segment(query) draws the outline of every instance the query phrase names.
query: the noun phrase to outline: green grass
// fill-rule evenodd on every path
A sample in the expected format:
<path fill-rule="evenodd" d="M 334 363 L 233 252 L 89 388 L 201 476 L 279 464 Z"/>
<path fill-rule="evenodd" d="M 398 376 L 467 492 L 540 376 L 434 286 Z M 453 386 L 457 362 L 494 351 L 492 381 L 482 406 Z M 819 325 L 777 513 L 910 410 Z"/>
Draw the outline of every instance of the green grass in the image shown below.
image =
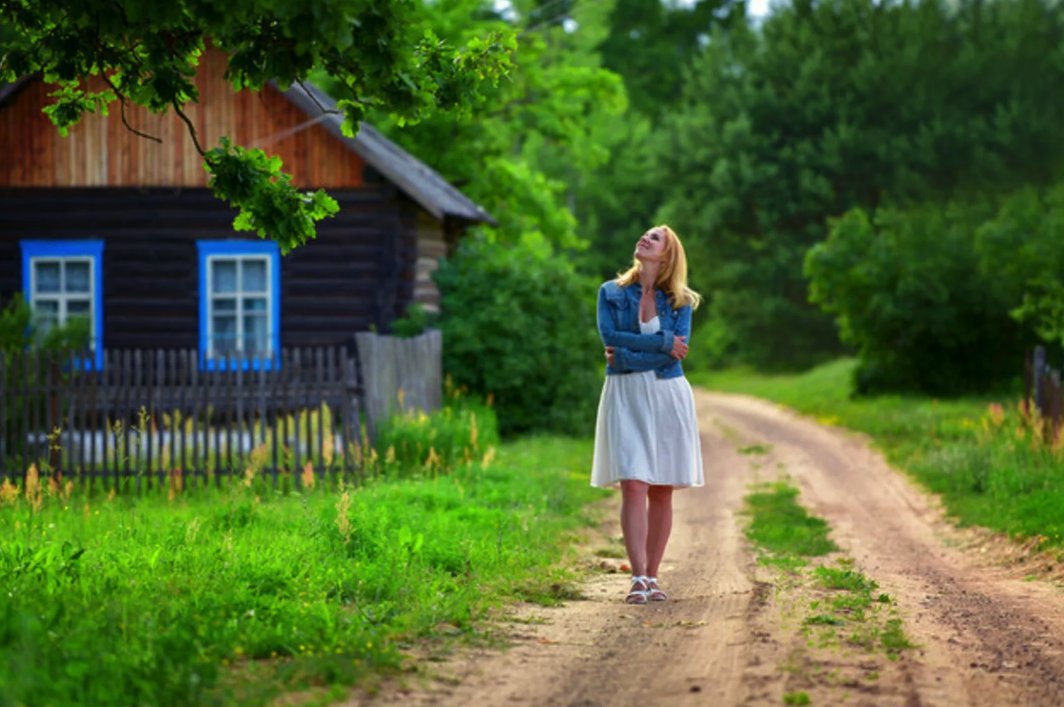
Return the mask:
<path fill-rule="evenodd" d="M 448 474 L 402 481 L 381 481 L 344 491 L 321 484 L 303 493 L 284 493 L 238 479 L 215 489 L 189 489 L 170 500 L 166 495 L 90 497 L 43 486 L 38 505 L 6 489 L 0 496 L 0 704 L 265 705 L 287 692 L 306 690 L 317 704 L 341 697 L 345 686 L 401 668 L 405 649 L 437 646 L 436 641 L 481 636 L 482 620 L 515 598 L 553 604 L 572 596 L 571 575 L 562 566 L 563 549 L 575 531 L 592 523 L 585 504 L 604 495 L 586 484 L 591 443 L 539 437 L 504 445 L 493 461 L 457 464 Z"/>
<path fill-rule="evenodd" d="M 900 651 L 913 647 L 905 636 L 900 619 L 890 615 L 892 602 L 888 595 L 876 592 L 878 584 L 856 569 L 852 557 L 839 557 L 831 564 L 820 564 L 811 570 L 806 567 L 808 559 L 839 552 L 839 548 L 829 537 L 830 527 L 824 519 L 809 514 L 798 502 L 799 490 L 785 482 L 756 485 L 745 498 L 745 514 L 750 518 L 745 530 L 747 536 L 762 552 L 761 563 L 797 576 L 821 598 L 808 602 L 808 612 L 802 620 L 803 631 L 821 630 L 820 645 L 827 647 L 837 641 L 837 630 L 848 629 L 848 643 L 872 651 L 881 648 L 889 659 L 896 659 Z"/>
<path fill-rule="evenodd" d="M 851 399 L 854 360 L 840 360 L 799 375 L 768 376 L 742 370 L 692 375 L 692 382 L 714 390 L 748 394 L 772 400 L 827 424 L 841 426 L 868 434 L 890 462 L 903 469 L 927 489 L 941 495 L 947 511 L 963 525 L 979 525 L 1021 537 L 1041 536 L 1046 545 L 1064 547 L 1064 444 L 1042 439 L 1037 425 L 1019 411 L 1019 399 L 985 397 L 948 400 L 911 396 L 884 396 L 867 399 Z"/>
<path fill-rule="evenodd" d="M 785 705 L 802 707 L 810 705 L 811 701 L 809 695 L 805 692 L 792 692 L 784 695 L 783 702 Z"/>
<path fill-rule="evenodd" d="M 799 556 L 811 557 L 825 555 L 838 550 L 834 542 L 828 537 L 829 527 L 826 521 L 818 517 L 809 515 L 797 501 L 799 490 L 782 482 L 758 486 L 758 490 L 746 496 L 747 512 L 751 518 L 745 530 L 747 537 L 761 547 L 779 557 L 788 558 Z"/>

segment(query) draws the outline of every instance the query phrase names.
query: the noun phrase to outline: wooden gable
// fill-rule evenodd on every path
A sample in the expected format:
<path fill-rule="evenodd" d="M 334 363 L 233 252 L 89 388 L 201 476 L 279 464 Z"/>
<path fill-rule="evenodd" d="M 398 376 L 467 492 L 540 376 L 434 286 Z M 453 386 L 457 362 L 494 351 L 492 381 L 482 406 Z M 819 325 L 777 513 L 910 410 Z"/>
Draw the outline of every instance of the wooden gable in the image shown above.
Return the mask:
<path fill-rule="evenodd" d="M 108 116 L 88 115 L 63 138 L 41 109 L 51 102 L 52 87 L 34 79 L 0 109 L 0 187 L 205 187 L 208 177 L 183 121 L 172 110 L 158 116 L 142 108 L 129 106 L 126 118 L 135 129 L 161 139 L 161 144 L 135 135 L 122 124 L 120 104 L 111 104 Z M 226 56 L 221 50 L 210 49 L 202 56 L 196 81 L 200 96 L 199 103 L 186 105 L 186 114 L 195 125 L 201 146 L 207 151 L 218 144 L 219 137 L 228 136 L 239 146 L 260 148 L 280 158 L 298 188 L 356 188 L 363 185 L 363 160 L 336 137 L 269 85 L 260 92 L 237 91 L 225 80 Z M 95 77 L 90 83 L 91 90 L 102 90 L 103 80 Z"/>

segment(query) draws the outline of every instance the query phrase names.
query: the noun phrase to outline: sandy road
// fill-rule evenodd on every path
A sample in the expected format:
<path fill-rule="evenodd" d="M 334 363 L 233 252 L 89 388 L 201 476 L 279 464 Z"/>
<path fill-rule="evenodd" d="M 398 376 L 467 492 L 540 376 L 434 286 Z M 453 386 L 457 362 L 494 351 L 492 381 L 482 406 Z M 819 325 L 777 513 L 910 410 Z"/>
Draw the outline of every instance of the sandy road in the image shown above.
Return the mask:
<path fill-rule="evenodd" d="M 857 684 L 841 704 L 923 706 L 1064 706 L 1064 597 L 1048 583 L 1017 581 L 949 543 L 951 531 L 930 502 L 856 436 L 819 425 L 756 399 L 696 392 L 708 486 L 676 495 L 676 523 L 661 576 L 672 600 L 639 608 L 621 603 L 628 579 L 616 574 L 599 576 L 583 589 L 590 599 L 555 609 L 525 607 L 521 612 L 531 623 L 518 625 L 511 650 L 474 652 L 458 657 L 438 670 L 448 679 L 424 681 L 356 704 L 458 705 L 555 705 L 567 707 L 686 705 L 779 705 L 791 677 L 778 667 L 787 650 L 764 607 L 770 601 L 768 586 L 757 582 L 752 555 L 745 544 L 737 517 L 748 483 L 775 477 L 771 470 L 784 469 L 802 489 L 802 502 L 831 523 L 834 538 L 882 588 L 896 598 L 908 632 L 921 648 L 906 654 L 872 687 Z M 753 442 L 771 448 L 758 466 L 735 450 Z"/>

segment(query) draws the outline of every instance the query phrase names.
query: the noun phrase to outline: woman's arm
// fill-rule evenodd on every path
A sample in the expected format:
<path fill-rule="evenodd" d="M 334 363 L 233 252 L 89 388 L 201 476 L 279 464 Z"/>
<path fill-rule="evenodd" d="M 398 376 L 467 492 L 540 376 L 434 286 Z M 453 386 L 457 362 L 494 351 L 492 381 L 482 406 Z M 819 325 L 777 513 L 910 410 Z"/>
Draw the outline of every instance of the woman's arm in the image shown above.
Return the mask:
<path fill-rule="evenodd" d="M 660 331 L 654 334 L 647 335 L 618 331 L 614 321 L 612 307 L 606 295 L 606 284 L 599 289 L 597 312 L 597 324 L 604 346 L 619 347 L 638 352 L 653 352 L 667 354 L 673 349 L 673 333 Z"/>
<path fill-rule="evenodd" d="M 676 359 L 672 357 L 670 353 L 663 353 L 632 350 L 624 347 L 614 347 L 614 367 L 623 372 L 637 372 L 657 369 L 674 362 Z M 686 305 L 680 309 L 675 332 L 675 336 L 683 338 L 689 346 L 689 340 L 691 321 L 691 305 Z"/>

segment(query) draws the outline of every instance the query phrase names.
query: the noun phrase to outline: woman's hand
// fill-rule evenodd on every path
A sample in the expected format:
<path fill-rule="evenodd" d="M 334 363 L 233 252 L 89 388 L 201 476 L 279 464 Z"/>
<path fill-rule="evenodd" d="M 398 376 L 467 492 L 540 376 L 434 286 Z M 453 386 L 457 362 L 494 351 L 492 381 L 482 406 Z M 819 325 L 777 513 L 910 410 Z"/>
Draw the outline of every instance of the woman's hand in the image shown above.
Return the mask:
<path fill-rule="evenodd" d="M 674 336 L 674 342 L 671 354 L 676 360 L 681 360 L 685 358 L 688 352 L 689 348 L 686 343 L 686 337 Z"/>
<path fill-rule="evenodd" d="M 615 348 L 611 346 L 605 348 L 605 353 L 608 363 L 611 367 L 615 367 L 614 358 L 614 354 Z"/>

